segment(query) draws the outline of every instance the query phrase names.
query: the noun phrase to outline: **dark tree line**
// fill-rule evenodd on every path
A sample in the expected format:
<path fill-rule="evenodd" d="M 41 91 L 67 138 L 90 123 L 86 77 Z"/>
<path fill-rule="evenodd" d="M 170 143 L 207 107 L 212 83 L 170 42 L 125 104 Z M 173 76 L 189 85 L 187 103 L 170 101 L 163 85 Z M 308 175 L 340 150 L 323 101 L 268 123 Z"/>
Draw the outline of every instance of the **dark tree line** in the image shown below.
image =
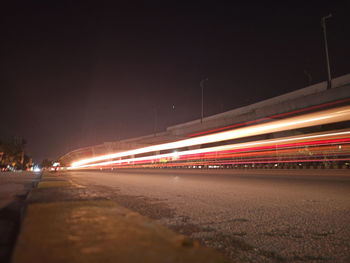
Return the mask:
<path fill-rule="evenodd" d="M 8 166 L 18 170 L 30 168 L 32 165 L 32 161 L 30 157 L 25 153 L 27 143 L 25 139 L 19 137 L 15 137 L 11 139 L 6 141 L 0 141 L 0 154 L 1 152 L 0 160 L 0 166 L 3 167 L 8 167 Z"/>
<path fill-rule="evenodd" d="M 54 162 L 54 161 L 46 159 L 44 159 L 41 164 L 41 168 L 48 168 L 52 166 Z"/>

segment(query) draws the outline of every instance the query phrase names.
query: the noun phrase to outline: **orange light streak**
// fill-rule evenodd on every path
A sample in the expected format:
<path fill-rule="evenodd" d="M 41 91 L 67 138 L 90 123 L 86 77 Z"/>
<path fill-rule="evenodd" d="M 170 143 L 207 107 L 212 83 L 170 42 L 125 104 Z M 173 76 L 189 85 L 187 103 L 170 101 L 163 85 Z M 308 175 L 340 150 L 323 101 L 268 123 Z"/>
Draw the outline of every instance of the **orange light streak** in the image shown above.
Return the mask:
<path fill-rule="evenodd" d="M 71 167 L 79 167 L 86 164 L 111 159 L 133 155 L 144 153 L 164 150 L 181 148 L 191 146 L 223 141 L 240 138 L 269 133 L 301 128 L 338 122 L 350 120 L 350 106 L 344 106 L 342 107 L 326 110 L 315 113 L 311 113 L 300 116 L 292 117 L 267 123 L 241 128 L 203 136 L 157 145 L 111 154 L 85 159 L 72 163 Z"/>
<path fill-rule="evenodd" d="M 154 155 L 142 157 L 132 158 L 121 160 L 113 160 L 90 164 L 81 165 L 67 168 L 70 169 L 78 169 L 99 166 L 104 166 L 113 164 L 130 163 L 142 161 L 164 159 L 171 158 L 172 160 L 177 159 L 184 155 L 189 155 L 205 153 L 212 152 L 219 152 L 237 149 L 270 145 L 276 145 L 282 143 L 309 140 L 316 140 L 321 138 L 339 136 L 350 136 L 350 131 L 347 130 L 345 131 L 316 134 L 302 136 L 298 136 L 276 139 L 258 141 L 219 146 L 200 149 L 190 150 L 173 153 Z M 129 154 L 125 154 L 126 156 Z"/>

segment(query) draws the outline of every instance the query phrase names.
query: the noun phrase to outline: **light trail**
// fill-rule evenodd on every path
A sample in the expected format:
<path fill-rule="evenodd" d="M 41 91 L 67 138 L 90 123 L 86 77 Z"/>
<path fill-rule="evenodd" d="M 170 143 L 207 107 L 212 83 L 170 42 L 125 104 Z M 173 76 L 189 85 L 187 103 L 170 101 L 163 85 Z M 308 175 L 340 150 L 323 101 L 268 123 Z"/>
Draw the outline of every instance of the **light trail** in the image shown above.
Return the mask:
<path fill-rule="evenodd" d="M 215 129 L 204 131 L 188 135 L 190 136 L 188 137 L 193 137 L 206 134 L 213 133 L 221 131 L 239 127 L 247 125 L 261 122 L 266 121 L 277 118 L 286 117 L 292 115 L 298 114 L 304 112 L 311 111 L 339 104 L 347 103 L 350 102 L 350 98 L 340 100 L 313 106 L 284 113 L 274 115 L 262 118 L 255 120 L 239 123 L 232 125 Z"/>
<path fill-rule="evenodd" d="M 211 134 L 199 137 L 191 138 L 178 141 L 151 146 L 141 148 L 132 150 L 85 159 L 72 163 L 71 167 L 75 168 L 90 163 L 140 154 L 150 152 L 155 152 L 165 150 L 174 149 L 198 145 L 229 140 L 275 132 L 308 127 L 312 126 L 321 125 L 337 122 L 346 121 L 350 120 L 350 106 L 344 106 L 338 108 L 326 110 L 315 113 L 311 113 L 300 116 L 292 117 L 267 123 L 226 131 L 214 134 Z"/>
<path fill-rule="evenodd" d="M 290 143 L 287 145 L 291 146 L 291 143 L 305 141 L 310 142 L 324 138 L 335 137 L 337 138 L 343 136 L 350 136 L 350 131 L 346 130 L 347 131 L 342 131 L 336 132 L 307 135 L 301 136 L 296 136 L 285 138 L 266 140 L 235 144 L 212 147 L 205 148 L 201 149 L 189 150 L 173 153 L 162 154 L 154 155 L 143 157 L 132 158 L 121 160 L 116 160 L 106 161 L 102 162 L 71 167 L 68 169 L 74 169 L 89 168 L 99 166 L 105 166 L 115 164 L 129 163 L 130 164 L 137 162 L 148 161 L 158 161 L 164 159 L 171 158 L 172 160 L 176 159 L 180 159 L 185 156 L 191 156 L 195 159 L 195 155 L 207 153 L 219 153 L 223 154 L 223 152 L 232 153 L 232 150 L 236 149 L 240 149 L 241 151 L 249 149 L 266 146 L 277 145 L 283 143 Z M 282 150 L 281 148 L 278 150 Z"/>

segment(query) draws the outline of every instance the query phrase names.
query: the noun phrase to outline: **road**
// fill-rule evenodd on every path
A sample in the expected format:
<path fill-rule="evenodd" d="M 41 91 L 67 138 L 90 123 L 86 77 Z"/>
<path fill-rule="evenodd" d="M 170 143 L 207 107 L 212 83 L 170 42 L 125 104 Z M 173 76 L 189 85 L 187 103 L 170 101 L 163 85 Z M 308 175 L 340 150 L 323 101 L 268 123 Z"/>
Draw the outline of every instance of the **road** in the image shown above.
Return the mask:
<path fill-rule="evenodd" d="M 36 184 L 40 178 L 40 174 L 31 172 L 0 172 L 0 256 L 1 262 L 8 262 L 10 258 L 12 249 L 15 243 L 17 234 L 19 230 L 23 213 L 23 209 L 25 206 L 25 200 L 29 192 Z"/>
<path fill-rule="evenodd" d="M 39 179 L 40 175 L 39 173 L 27 172 L 0 172 L 0 210 L 18 199 L 18 197 L 25 196 L 34 185 L 33 184 Z"/>
<path fill-rule="evenodd" d="M 84 187 L 84 194 L 99 198 L 111 199 L 124 206 L 156 220 L 164 225 L 198 240 L 202 243 L 221 251 L 234 261 L 249 262 L 350 262 L 350 175 L 349 170 L 222 170 L 202 170 L 158 169 L 140 170 L 127 169 L 108 172 L 87 172 L 77 171 L 67 172 L 66 175 L 71 176 L 73 182 Z"/>

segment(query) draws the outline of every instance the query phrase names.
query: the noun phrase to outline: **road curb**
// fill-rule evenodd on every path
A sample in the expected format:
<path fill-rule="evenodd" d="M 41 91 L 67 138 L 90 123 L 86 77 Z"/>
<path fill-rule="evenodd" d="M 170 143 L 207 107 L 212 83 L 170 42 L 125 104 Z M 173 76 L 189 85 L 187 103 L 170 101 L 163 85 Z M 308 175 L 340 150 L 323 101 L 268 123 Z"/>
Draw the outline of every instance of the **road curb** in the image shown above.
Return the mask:
<path fill-rule="evenodd" d="M 27 262 L 229 262 L 222 255 L 211 249 L 202 246 L 197 242 L 182 235 L 177 234 L 152 220 L 119 205 L 112 201 L 104 200 L 78 200 L 54 201 L 51 195 L 58 191 L 73 191 L 79 187 L 70 183 L 68 179 L 63 177 L 51 178 L 43 176 L 38 188 L 32 193 L 41 192 L 40 199 L 32 198 L 29 202 L 26 213 L 13 255 L 12 263 Z M 43 187 L 39 188 L 42 183 Z"/>

